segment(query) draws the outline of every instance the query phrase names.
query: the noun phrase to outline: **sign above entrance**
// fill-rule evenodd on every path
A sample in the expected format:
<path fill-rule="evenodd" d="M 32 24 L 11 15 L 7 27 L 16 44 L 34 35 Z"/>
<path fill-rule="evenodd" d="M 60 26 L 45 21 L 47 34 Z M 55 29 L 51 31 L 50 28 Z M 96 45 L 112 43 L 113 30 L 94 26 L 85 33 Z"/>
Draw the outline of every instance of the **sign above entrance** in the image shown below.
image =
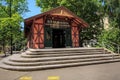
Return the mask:
<path fill-rule="evenodd" d="M 52 28 L 66 28 L 70 27 L 70 24 L 68 22 L 62 21 L 51 20 L 47 20 L 45 24 L 46 25 L 51 27 Z"/>

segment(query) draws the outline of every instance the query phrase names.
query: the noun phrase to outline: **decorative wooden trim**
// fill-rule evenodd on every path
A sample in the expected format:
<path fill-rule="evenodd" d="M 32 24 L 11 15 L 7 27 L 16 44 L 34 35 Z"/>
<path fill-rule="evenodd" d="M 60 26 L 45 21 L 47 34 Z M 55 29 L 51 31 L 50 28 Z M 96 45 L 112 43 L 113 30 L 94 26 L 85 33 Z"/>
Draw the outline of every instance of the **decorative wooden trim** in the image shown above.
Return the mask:
<path fill-rule="evenodd" d="M 45 15 L 48 15 L 53 13 L 58 10 L 63 10 L 69 13 L 69 14 L 70 15 L 82 22 L 84 25 L 85 23 L 84 27 L 87 27 L 88 25 L 86 22 L 74 14 L 69 10 L 66 8 L 62 6 L 55 8 L 49 11 L 45 12 L 41 14 L 39 14 L 35 16 L 25 19 L 25 22 L 27 22 L 31 20 L 41 18 Z M 69 17 L 71 16 L 68 16 L 68 18 Z M 59 14 L 58 16 L 60 16 Z M 62 16 L 64 16 L 63 14 Z"/>
<path fill-rule="evenodd" d="M 42 22 L 44 22 L 42 21 L 43 19 L 41 19 L 40 21 L 42 21 L 42 22 L 38 22 L 39 20 L 37 22 L 34 22 L 34 26 L 32 30 L 34 31 L 32 32 L 34 37 L 33 37 L 33 48 L 44 48 L 44 27 Z"/>
<path fill-rule="evenodd" d="M 71 32 L 72 36 L 72 41 L 73 47 L 79 47 L 79 33 L 78 26 L 72 26 L 71 28 L 72 34 Z"/>

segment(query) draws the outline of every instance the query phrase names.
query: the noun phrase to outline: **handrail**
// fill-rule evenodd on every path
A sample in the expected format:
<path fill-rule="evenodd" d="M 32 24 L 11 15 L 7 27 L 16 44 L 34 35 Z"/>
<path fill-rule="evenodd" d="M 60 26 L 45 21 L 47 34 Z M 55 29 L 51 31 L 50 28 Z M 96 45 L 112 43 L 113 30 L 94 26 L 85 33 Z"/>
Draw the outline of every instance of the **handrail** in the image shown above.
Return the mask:
<path fill-rule="evenodd" d="M 102 42 L 101 44 L 98 42 L 93 42 L 96 44 L 102 47 L 107 48 L 112 48 L 110 44 L 107 44 L 110 43 L 117 46 L 117 53 L 120 54 L 120 45 L 117 44 L 113 42 L 108 42 L 109 43 L 106 42 Z"/>
<path fill-rule="evenodd" d="M 120 45 L 117 44 L 113 42 L 109 41 L 108 43 L 110 43 L 117 46 L 117 53 L 120 54 Z M 105 44 L 108 42 L 103 42 L 101 43 Z M 106 45 L 108 46 L 109 45 L 110 48 L 110 45 L 109 44 Z"/>
<path fill-rule="evenodd" d="M 119 44 L 109 41 L 108 43 L 115 44 L 113 45 L 120 46 Z M 103 42 L 106 43 L 108 42 Z"/>
<path fill-rule="evenodd" d="M 100 42 L 93 42 L 96 44 L 104 48 L 103 52 L 105 55 L 106 51 L 105 50 L 109 51 L 108 50 L 110 51 L 108 52 L 115 53 L 106 48 L 104 43 L 102 41 L 102 44 L 98 43 Z M 114 59 L 114 54 L 112 54 L 112 59 Z M 111 45 L 107 46 L 110 47 L 110 46 Z"/>
<path fill-rule="evenodd" d="M 102 41 L 102 43 L 100 43 L 95 40 L 90 40 L 89 43 L 89 45 L 93 46 L 98 45 L 98 46 L 110 49 L 114 48 L 111 46 L 113 45 L 117 47 L 117 51 L 116 51 L 119 55 L 120 53 L 120 45 L 116 43 L 110 41 L 108 42 Z M 108 44 L 109 43 L 111 44 Z M 113 50 L 113 52 L 114 52 L 114 51 Z"/>
<path fill-rule="evenodd" d="M 119 45 L 116 43 L 109 41 L 109 43 L 111 43 L 115 45 L 120 46 L 120 45 Z"/>

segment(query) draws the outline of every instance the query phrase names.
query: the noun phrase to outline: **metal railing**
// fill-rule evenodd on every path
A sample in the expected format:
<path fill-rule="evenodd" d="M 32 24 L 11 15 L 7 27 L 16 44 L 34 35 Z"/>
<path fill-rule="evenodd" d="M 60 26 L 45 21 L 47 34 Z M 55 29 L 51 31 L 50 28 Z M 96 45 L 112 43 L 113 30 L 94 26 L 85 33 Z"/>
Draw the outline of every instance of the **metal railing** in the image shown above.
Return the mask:
<path fill-rule="evenodd" d="M 112 44 L 113 44 L 117 46 L 117 53 L 120 54 L 120 45 L 117 44 L 113 42 L 109 42 Z"/>
<path fill-rule="evenodd" d="M 120 54 L 120 45 L 113 42 L 108 41 L 110 42 L 101 42 L 103 43 L 95 42 L 91 42 L 91 41 L 89 42 L 94 44 L 94 47 L 96 45 L 100 47 L 102 47 L 108 49 L 109 49 L 116 53 Z M 113 50 L 113 46 L 116 46 L 116 51 L 112 50 L 112 48 Z M 92 46 L 93 46 L 93 45 L 92 44 Z"/>
<path fill-rule="evenodd" d="M 112 50 L 114 52 L 120 54 L 120 45 L 117 44 L 113 42 L 108 41 L 110 42 L 102 42 L 103 47 L 107 48 L 111 50 L 113 48 L 113 46 L 116 46 L 116 51 L 114 51 Z M 110 43 L 110 44 L 109 45 L 109 43 Z"/>

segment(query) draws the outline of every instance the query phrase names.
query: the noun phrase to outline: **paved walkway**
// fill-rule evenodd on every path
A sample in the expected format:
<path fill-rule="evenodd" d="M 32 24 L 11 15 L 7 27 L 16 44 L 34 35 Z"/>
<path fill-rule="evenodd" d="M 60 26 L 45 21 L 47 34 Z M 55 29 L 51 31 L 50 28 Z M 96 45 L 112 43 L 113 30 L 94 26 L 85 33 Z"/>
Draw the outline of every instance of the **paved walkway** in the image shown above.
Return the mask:
<path fill-rule="evenodd" d="M 0 80 L 20 80 L 21 77 L 28 77 L 30 78 L 31 76 L 32 80 L 48 80 L 47 78 L 50 76 L 58 76 L 61 78 L 58 80 L 120 80 L 120 62 L 115 62 L 117 63 L 109 63 L 105 64 L 93 65 L 84 66 L 74 67 L 64 68 L 56 69 L 46 70 L 36 71 L 26 72 L 12 71 L 1 69 L 0 70 Z M 23 80 L 27 80 L 29 79 L 25 79 Z"/>

